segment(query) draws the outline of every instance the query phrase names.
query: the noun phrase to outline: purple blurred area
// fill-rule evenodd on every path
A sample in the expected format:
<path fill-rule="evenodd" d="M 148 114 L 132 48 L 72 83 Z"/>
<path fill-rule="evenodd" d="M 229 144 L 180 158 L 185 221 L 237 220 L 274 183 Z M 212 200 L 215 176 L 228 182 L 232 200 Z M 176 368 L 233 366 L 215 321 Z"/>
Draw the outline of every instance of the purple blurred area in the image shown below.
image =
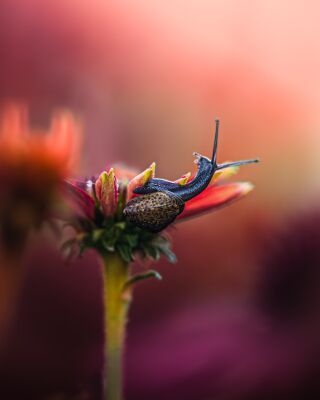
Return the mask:
<path fill-rule="evenodd" d="M 128 343 L 129 361 L 127 371 L 128 399 L 161 399 L 165 398 L 188 399 L 295 399 L 318 398 L 320 394 L 319 375 L 320 360 L 319 345 L 320 323 L 319 314 L 320 298 L 319 294 L 320 272 L 319 267 L 320 215 L 318 211 L 308 213 L 287 221 L 286 227 L 274 228 L 260 245 L 260 259 L 255 287 L 250 298 L 242 302 L 226 297 L 218 302 L 208 298 L 168 311 L 165 316 L 153 315 L 135 327 L 134 323 Z"/>
<path fill-rule="evenodd" d="M 11 323 L 10 334 L 3 338 L 0 369 L 0 399 L 16 399 L 20 398 L 33 399 L 84 399 L 99 398 L 101 391 L 101 384 L 100 380 L 103 358 L 101 350 L 103 341 L 102 308 L 102 284 L 99 273 L 100 269 L 95 255 L 89 252 L 84 258 L 71 265 L 67 265 L 55 248 L 44 241 L 30 249 L 25 259 L 26 278 L 21 290 L 15 317 Z"/>
<path fill-rule="evenodd" d="M 194 168 L 192 152 L 210 153 L 214 118 L 221 118 L 221 135 L 218 158 L 222 161 L 260 156 L 261 165 L 241 169 L 238 179 L 252 181 L 257 189 L 245 199 L 229 208 L 177 225 L 171 232 L 179 262 L 173 266 L 161 261 L 156 267 L 165 279 L 161 282 L 144 282 L 137 287 L 130 317 L 127 350 L 127 399 L 302 399 L 319 397 L 319 299 L 316 294 L 319 287 L 319 221 L 317 208 L 320 187 L 318 173 L 320 85 L 319 3 L 315 1 L 189 1 L 174 2 L 75 0 L 0 0 L 0 101 L 15 100 L 27 102 L 34 125 L 47 125 L 53 108 L 69 108 L 83 120 L 86 133 L 80 175 L 92 175 L 108 165 L 120 163 L 141 169 L 156 161 L 158 176 L 174 179 Z M 92 253 L 70 266 L 64 265 L 54 246 L 36 239 L 25 256 L 26 277 L 20 296 L 20 300 L 0 362 L 0 399 L 99 399 L 102 356 L 101 286 L 98 261 Z M 300 223 L 289 222 L 293 215 Z"/>

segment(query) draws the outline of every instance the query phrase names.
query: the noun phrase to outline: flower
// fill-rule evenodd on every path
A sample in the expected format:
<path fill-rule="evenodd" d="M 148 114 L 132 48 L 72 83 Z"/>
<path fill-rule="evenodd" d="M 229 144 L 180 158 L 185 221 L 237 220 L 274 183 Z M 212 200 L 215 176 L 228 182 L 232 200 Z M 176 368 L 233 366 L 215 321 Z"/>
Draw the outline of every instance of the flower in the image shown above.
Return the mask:
<path fill-rule="evenodd" d="M 134 204 L 133 200 L 144 200 L 143 196 L 135 193 L 137 189 L 146 186 L 155 176 L 155 162 L 141 173 L 121 167 L 117 167 L 105 170 L 98 177 L 82 181 L 72 180 L 66 181 L 66 188 L 74 205 L 75 215 L 72 224 L 78 233 L 77 237 L 66 242 L 66 247 L 72 247 L 77 243 L 82 251 L 89 247 L 94 248 L 102 254 L 118 252 L 124 260 L 128 262 L 133 261 L 137 252 L 144 257 L 148 256 L 157 260 L 162 253 L 167 256 L 171 262 L 176 260 L 170 248 L 167 234 L 162 230 L 154 232 L 135 225 L 127 215 L 128 205 Z M 225 169 L 217 171 L 206 189 L 190 200 L 185 202 L 183 210 L 177 217 L 177 222 L 226 205 L 244 196 L 253 189 L 253 185 L 247 182 L 224 183 L 225 179 L 239 171 L 237 166 L 232 166 Z M 188 172 L 174 182 L 166 181 L 170 184 L 177 184 L 182 187 L 196 178 Z M 156 208 L 161 208 L 158 204 Z"/>
<path fill-rule="evenodd" d="M 0 178 L 1 182 L 0 193 L 0 217 L 1 243 L 5 249 L 14 252 L 23 245 L 29 229 L 40 225 L 43 220 L 50 215 L 59 198 L 63 181 L 72 172 L 77 160 L 80 141 L 81 128 L 70 113 L 66 112 L 57 113 L 52 119 L 51 126 L 48 132 L 40 130 L 30 130 L 27 119 L 27 110 L 25 106 L 14 104 L 6 104 L 3 109 L 0 124 Z"/>

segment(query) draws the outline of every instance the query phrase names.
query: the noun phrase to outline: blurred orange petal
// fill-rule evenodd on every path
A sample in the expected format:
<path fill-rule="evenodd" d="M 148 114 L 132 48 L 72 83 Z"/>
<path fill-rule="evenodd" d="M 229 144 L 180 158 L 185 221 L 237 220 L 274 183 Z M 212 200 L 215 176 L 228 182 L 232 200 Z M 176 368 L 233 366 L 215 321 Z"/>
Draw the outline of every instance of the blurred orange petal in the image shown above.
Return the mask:
<path fill-rule="evenodd" d="M 29 129 L 27 107 L 13 103 L 4 105 L 0 121 L 0 177 L 1 181 L 0 194 L 0 239 L 8 244 L 17 252 L 16 248 L 20 244 L 18 238 L 22 238 L 20 242 L 25 240 L 29 229 L 40 226 L 42 221 L 52 214 L 54 208 L 64 200 L 61 195 L 61 185 L 71 172 L 75 161 L 80 155 L 80 144 L 79 137 L 82 130 L 70 113 L 59 114 L 54 120 L 50 131 Z"/>
<path fill-rule="evenodd" d="M 48 148 L 48 150 L 53 152 L 55 156 L 68 166 L 71 169 L 78 164 L 82 138 L 82 130 L 80 125 L 71 113 L 67 112 L 62 112 L 56 114 L 52 119 L 50 132 L 46 137 Z"/>
<path fill-rule="evenodd" d="M 27 139 L 28 133 L 28 118 L 27 109 L 24 105 L 11 103 L 7 103 L 3 108 L 1 117 L 0 130 L 0 141 L 9 145 L 21 145 L 23 140 Z"/>

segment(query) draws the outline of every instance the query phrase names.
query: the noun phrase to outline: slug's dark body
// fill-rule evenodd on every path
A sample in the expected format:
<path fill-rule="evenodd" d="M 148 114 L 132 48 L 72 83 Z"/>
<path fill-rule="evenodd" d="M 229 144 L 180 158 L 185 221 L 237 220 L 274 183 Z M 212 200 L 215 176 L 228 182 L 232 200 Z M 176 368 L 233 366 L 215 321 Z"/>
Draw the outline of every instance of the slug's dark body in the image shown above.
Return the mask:
<path fill-rule="evenodd" d="M 178 196 L 185 202 L 191 199 L 201 193 L 209 184 L 215 171 L 215 169 L 208 158 L 201 156 L 198 159 L 198 170 L 196 176 L 191 181 L 184 185 L 162 179 L 153 178 L 147 183 L 143 186 L 137 188 L 134 192 L 137 194 L 148 194 L 156 192 L 167 191 Z"/>
<path fill-rule="evenodd" d="M 236 166 L 259 161 L 257 160 L 248 160 L 222 164 L 217 164 L 216 159 L 218 138 L 219 122 L 217 119 L 212 160 L 196 153 L 198 168 L 197 174 L 191 181 L 184 185 L 162 179 L 154 178 L 149 181 L 144 185 L 135 189 L 133 193 L 141 195 L 128 202 L 124 210 L 124 214 L 128 220 L 143 229 L 153 232 L 158 232 L 167 227 L 184 210 L 184 204 L 205 190 L 211 181 L 213 176 L 216 171 L 231 166 Z"/>

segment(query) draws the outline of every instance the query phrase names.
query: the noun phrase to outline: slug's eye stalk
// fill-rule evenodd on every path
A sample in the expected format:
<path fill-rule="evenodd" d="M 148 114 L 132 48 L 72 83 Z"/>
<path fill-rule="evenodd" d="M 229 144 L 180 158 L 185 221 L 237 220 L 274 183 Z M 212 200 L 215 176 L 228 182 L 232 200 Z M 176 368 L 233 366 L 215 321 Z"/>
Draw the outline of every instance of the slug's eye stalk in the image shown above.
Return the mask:
<path fill-rule="evenodd" d="M 233 167 L 245 165 L 253 163 L 257 163 L 260 162 L 260 159 L 256 158 L 257 159 L 242 160 L 234 162 L 229 162 L 221 164 L 217 164 L 215 171 L 219 170 L 224 169 L 229 167 Z"/>
<path fill-rule="evenodd" d="M 221 164 L 217 164 L 217 155 L 218 139 L 220 122 L 218 118 L 215 121 L 216 125 L 215 126 L 215 132 L 213 150 L 212 158 L 211 163 L 213 165 L 214 171 L 215 171 L 223 169 L 234 166 L 240 166 L 252 163 L 257 163 L 261 160 L 258 159 L 242 160 L 234 162 L 229 162 Z"/>
<path fill-rule="evenodd" d="M 215 121 L 216 125 L 215 126 L 215 133 L 214 140 L 213 151 L 211 163 L 214 166 L 216 166 L 217 151 L 218 141 L 219 128 L 220 122 L 218 118 Z"/>

